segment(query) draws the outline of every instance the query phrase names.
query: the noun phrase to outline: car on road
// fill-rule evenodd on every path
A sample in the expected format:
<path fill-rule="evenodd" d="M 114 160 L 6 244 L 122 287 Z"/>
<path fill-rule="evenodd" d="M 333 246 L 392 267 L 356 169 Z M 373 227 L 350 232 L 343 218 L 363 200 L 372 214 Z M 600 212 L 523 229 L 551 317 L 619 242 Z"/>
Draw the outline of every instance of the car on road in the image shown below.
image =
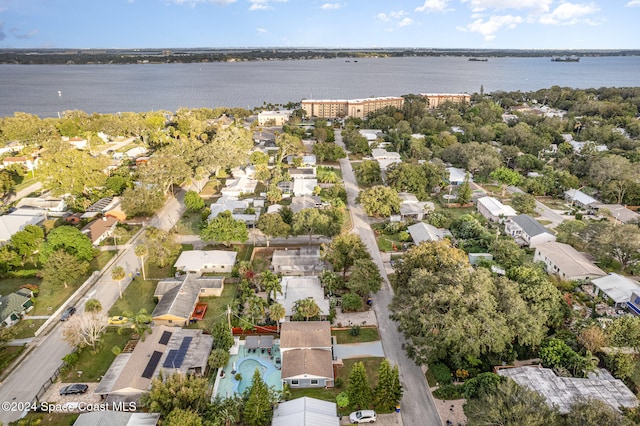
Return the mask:
<path fill-rule="evenodd" d="M 128 322 L 128 318 L 123 316 L 113 316 L 108 319 L 108 324 L 118 325 L 121 324 L 125 324 Z"/>
<path fill-rule="evenodd" d="M 67 321 L 71 316 L 75 314 L 76 310 L 76 308 L 72 306 L 70 306 L 65 309 L 61 315 L 60 320 L 61 321 Z"/>
<path fill-rule="evenodd" d="M 88 385 L 84 384 L 73 384 L 64 387 L 60 389 L 60 395 L 69 395 L 82 394 L 86 393 L 88 389 Z"/>
<path fill-rule="evenodd" d="M 372 423 L 376 422 L 377 418 L 376 412 L 372 410 L 358 410 L 360 411 L 353 412 L 349 415 L 349 419 L 352 424 Z"/>

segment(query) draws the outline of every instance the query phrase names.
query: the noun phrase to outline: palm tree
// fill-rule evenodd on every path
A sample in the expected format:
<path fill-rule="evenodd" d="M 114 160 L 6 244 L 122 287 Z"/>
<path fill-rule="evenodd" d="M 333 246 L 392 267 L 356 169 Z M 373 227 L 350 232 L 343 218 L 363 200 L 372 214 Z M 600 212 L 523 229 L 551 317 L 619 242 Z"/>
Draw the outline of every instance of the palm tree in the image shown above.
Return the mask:
<path fill-rule="evenodd" d="M 134 251 L 135 255 L 140 258 L 141 266 L 142 270 L 143 280 L 146 280 L 145 269 L 144 259 L 148 254 L 148 248 L 143 244 L 139 244 L 135 246 Z"/>
<path fill-rule="evenodd" d="M 112 278 L 114 281 L 118 281 L 119 290 L 120 298 L 122 298 L 122 296 L 121 281 L 126 277 L 126 273 L 123 267 L 121 266 L 117 266 L 112 269 Z"/>
<path fill-rule="evenodd" d="M 285 309 L 283 305 L 278 303 L 275 303 L 269 306 L 269 317 L 271 320 L 276 322 L 277 327 L 277 331 L 279 334 L 279 328 L 280 320 L 284 318 L 286 314 L 286 313 Z"/>
<path fill-rule="evenodd" d="M 276 300 L 278 293 L 282 294 L 282 285 L 279 276 L 268 270 L 261 273 L 260 279 L 260 283 L 267 293 L 267 297 L 272 300 Z M 270 295 L 273 294 L 273 297 Z"/>
<path fill-rule="evenodd" d="M 318 316 L 320 313 L 320 309 L 319 307 L 313 298 L 309 297 L 310 298 L 303 299 L 296 301 L 294 305 L 295 307 L 296 314 L 305 318 L 305 321 L 309 321 L 310 318 Z"/>

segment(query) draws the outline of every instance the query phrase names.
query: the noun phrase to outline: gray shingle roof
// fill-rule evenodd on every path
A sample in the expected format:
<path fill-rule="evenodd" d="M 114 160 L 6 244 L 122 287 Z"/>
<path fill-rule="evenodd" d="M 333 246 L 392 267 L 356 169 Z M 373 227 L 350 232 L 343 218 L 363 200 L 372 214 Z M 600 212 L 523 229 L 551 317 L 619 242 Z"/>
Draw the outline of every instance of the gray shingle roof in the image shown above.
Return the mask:
<path fill-rule="evenodd" d="M 553 234 L 548 230 L 535 219 L 527 214 L 521 214 L 511 219 L 530 237 L 534 237 L 543 233 Z"/>
<path fill-rule="evenodd" d="M 152 313 L 153 318 L 165 315 L 173 315 L 177 317 L 188 319 L 192 312 L 200 292 L 204 288 L 219 288 L 222 284 L 222 278 L 218 277 L 197 277 L 192 274 L 185 274 L 183 283 L 166 291 Z"/>

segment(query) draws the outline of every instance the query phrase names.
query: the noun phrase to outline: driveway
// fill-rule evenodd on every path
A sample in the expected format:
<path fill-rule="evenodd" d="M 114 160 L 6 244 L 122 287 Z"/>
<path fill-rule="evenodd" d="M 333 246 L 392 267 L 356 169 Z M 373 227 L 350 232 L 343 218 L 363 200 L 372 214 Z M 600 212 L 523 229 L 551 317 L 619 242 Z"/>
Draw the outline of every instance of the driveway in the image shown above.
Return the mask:
<path fill-rule="evenodd" d="M 335 358 L 340 359 L 362 358 L 369 357 L 385 357 L 381 341 L 374 341 L 372 342 L 344 344 L 337 344 L 333 346 Z"/>

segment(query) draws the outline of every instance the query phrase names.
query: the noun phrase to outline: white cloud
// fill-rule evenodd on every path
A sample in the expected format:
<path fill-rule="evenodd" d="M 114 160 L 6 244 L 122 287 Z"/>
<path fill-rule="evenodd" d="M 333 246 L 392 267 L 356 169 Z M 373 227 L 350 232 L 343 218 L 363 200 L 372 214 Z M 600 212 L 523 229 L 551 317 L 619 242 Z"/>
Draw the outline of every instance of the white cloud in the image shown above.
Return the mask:
<path fill-rule="evenodd" d="M 289 0 L 248 0 L 251 4 L 249 11 L 261 10 L 265 10 L 272 9 L 271 3 L 285 3 Z M 224 1 L 230 1 L 228 0 L 221 0 Z M 219 0 L 215 0 L 213 1 L 217 1 Z"/>
<path fill-rule="evenodd" d="M 415 8 L 415 12 L 436 13 L 441 13 L 452 10 L 452 9 L 447 8 L 449 0 L 425 0 L 425 3 L 421 6 Z"/>
<path fill-rule="evenodd" d="M 386 22 L 390 21 L 391 18 L 384 13 L 378 13 L 375 17 L 375 19 L 379 21 Z"/>
<path fill-rule="evenodd" d="M 403 10 L 398 10 L 400 11 L 394 11 L 390 12 L 390 16 L 393 18 L 399 19 L 400 18 L 408 14 Z"/>
<path fill-rule="evenodd" d="M 587 19 L 587 15 L 592 15 L 600 10 L 598 6 L 594 3 L 583 3 L 579 4 L 573 3 L 562 3 L 550 13 L 542 15 L 538 21 L 543 24 L 560 25 L 572 25 L 582 21 L 593 23 Z"/>
<path fill-rule="evenodd" d="M 478 12 L 488 10 L 522 9 L 530 9 L 536 12 L 547 12 L 550 8 L 550 6 L 553 2 L 553 0 L 460 0 L 464 3 L 468 3 L 473 12 Z"/>
<path fill-rule="evenodd" d="M 256 27 L 256 31 L 261 34 L 264 34 L 268 32 L 266 29 L 258 27 L 257 29 Z"/>
<path fill-rule="evenodd" d="M 236 2 L 238 0 L 166 0 L 168 4 L 169 3 L 180 5 L 188 5 L 192 7 L 198 4 L 203 3 L 209 3 L 222 5 L 226 5 L 231 4 Z M 133 3 L 133 0 L 129 0 L 130 3 Z"/>
<path fill-rule="evenodd" d="M 629 7 L 639 7 L 640 5 L 640 0 L 631 0 L 624 6 Z"/>
<path fill-rule="evenodd" d="M 401 20 L 398 24 L 399 27 L 403 27 L 408 26 L 414 23 L 414 22 L 411 18 L 405 17 L 405 18 Z"/>
<path fill-rule="evenodd" d="M 334 10 L 338 9 L 342 7 L 342 4 L 338 3 L 324 3 L 321 7 L 321 9 L 326 10 Z"/>
<path fill-rule="evenodd" d="M 502 29 L 513 29 L 519 24 L 523 22 L 522 17 L 510 15 L 500 15 L 498 16 L 492 16 L 487 19 L 488 20 L 480 19 L 475 20 L 474 22 L 463 27 L 458 27 L 457 30 L 468 32 L 475 32 L 480 34 L 484 37 L 485 41 L 491 41 L 496 37 L 495 33 Z"/>

